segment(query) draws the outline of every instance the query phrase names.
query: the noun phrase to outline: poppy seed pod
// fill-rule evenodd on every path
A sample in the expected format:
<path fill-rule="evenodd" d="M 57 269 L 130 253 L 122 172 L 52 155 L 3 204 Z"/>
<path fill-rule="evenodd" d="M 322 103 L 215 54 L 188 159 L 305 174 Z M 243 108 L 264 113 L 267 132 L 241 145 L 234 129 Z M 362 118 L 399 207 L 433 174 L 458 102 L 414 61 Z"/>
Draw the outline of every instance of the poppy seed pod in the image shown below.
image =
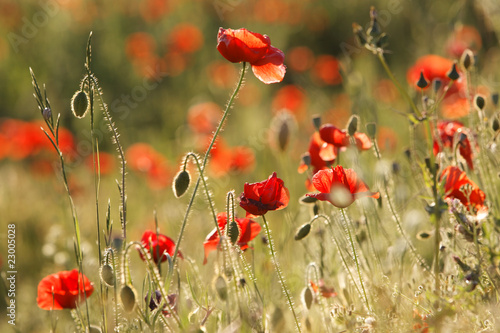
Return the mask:
<path fill-rule="evenodd" d="M 175 176 L 173 184 L 173 189 L 174 195 L 178 198 L 182 196 L 187 190 L 189 188 L 190 182 L 190 175 L 188 171 L 186 170 L 182 170 Z"/>
<path fill-rule="evenodd" d="M 303 304 L 306 308 L 308 311 L 311 307 L 314 299 L 313 293 L 310 287 L 307 287 L 303 289 L 301 296 L 302 296 L 301 299 Z"/>
<path fill-rule="evenodd" d="M 497 132 L 500 128 L 500 123 L 498 118 L 496 117 L 494 117 L 492 121 L 492 128 L 494 132 Z"/>
<path fill-rule="evenodd" d="M 466 49 L 462 54 L 460 61 L 461 66 L 466 70 L 469 70 L 470 67 L 474 65 L 475 59 L 474 61 L 474 56 L 473 52 L 469 49 Z"/>
<path fill-rule="evenodd" d="M 309 223 L 305 223 L 298 229 L 295 235 L 294 239 L 298 241 L 306 237 L 310 232 L 311 228 L 311 224 Z"/>
<path fill-rule="evenodd" d="M 73 96 L 71 100 L 71 109 L 76 118 L 83 118 L 89 110 L 90 109 L 90 105 L 88 96 L 85 92 L 80 90 L 76 92 Z"/>
<path fill-rule="evenodd" d="M 428 85 L 428 81 L 425 79 L 424 74 L 422 71 L 420 74 L 419 80 L 417 82 L 417 86 L 422 89 L 426 88 Z"/>
<path fill-rule="evenodd" d="M 376 135 L 377 129 L 377 127 L 375 123 L 368 123 L 367 125 L 366 123 L 366 128 L 367 132 L 370 137 L 370 138 L 374 139 Z"/>
<path fill-rule="evenodd" d="M 136 303 L 136 293 L 132 286 L 126 285 L 125 285 L 121 288 L 120 293 L 120 299 L 124 310 L 129 313 L 133 311 L 135 307 Z"/>
<path fill-rule="evenodd" d="M 447 74 L 448 78 L 451 80 L 456 81 L 460 76 L 458 72 L 456 67 L 456 63 L 453 63 L 452 67 L 448 73 Z"/>
<path fill-rule="evenodd" d="M 483 110 L 485 106 L 485 98 L 480 95 L 476 95 L 474 99 L 474 103 L 476 107 L 480 110 Z"/>
<path fill-rule="evenodd" d="M 348 122 L 347 130 L 350 137 L 351 136 L 355 136 L 353 135 L 357 132 L 358 124 L 359 117 L 355 115 L 352 115 Z"/>
<path fill-rule="evenodd" d="M 100 269 L 100 276 L 102 281 L 109 287 L 110 287 L 114 286 L 115 280 L 115 276 L 113 270 L 113 268 L 108 264 L 104 264 Z"/>

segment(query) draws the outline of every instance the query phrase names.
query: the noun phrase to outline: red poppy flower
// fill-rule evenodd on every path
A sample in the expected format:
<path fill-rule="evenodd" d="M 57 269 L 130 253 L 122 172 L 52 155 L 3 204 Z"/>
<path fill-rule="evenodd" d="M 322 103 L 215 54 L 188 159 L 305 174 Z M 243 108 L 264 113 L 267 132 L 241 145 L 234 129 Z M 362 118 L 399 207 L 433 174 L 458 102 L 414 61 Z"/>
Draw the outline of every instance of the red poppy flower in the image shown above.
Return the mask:
<path fill-rule="evenodd" d="M 421 72 L 429 83 L 436 79 L 441 79 L 443 88 L 447 86 L 450 80 L 447 75 L 453 65 L 453 61 L 449 59 L 436 55 L 427 55 L 418 59 L 416 63 L 407 71 L 407 79 L 410 84 L 416 88 Z M 464 83 L 461 76 L 459 79 L 455 81 L 451 87 L 447 90 L 447 95 L 460 91 L 464 88 Z"/>
<path fill-rule="evenodd" d="M 456 142 L 454 142 L 456 134 L 459 141 L 460 139 L 456 133 L 463 132 L 469 130 L 463 126 L 463 124 L 457 121 L 439 121 L 437 125 L 438 133 L 443 148 L 454 149 Z M 458 143 L 460 155 L 464 158 L 469 168 L 473 170 L 472 152 L 471 145 L 467 137 Z M 434 140 L 434 144 L 433 149 L 435 156 L 442 150 L 440 144 L 437 140 Z"/>
<path fill-rule="evenodd" d="M 260 225 L 256 222 L 250 219 L 246 218 L 234 218 L 237 224 L 239 229 L 239 234 L 237 244 L 243 250 L 248 249 L 248 242 L 255 238 L 259 233 L 261 229 Z M 203 244 L 204 248 L 204 260 L 203 264 L 206 264 L 208 255 L 211 252 L 216 249 L 220 241 L 220 239 L 217 231 L 214 227 L 214 229 L 206 238 Z M 217 215 L 217 219 L 219 228 L 222 233 L 227 223 L 227 212 L 222 212 Z"/>
<path fill-rule="evenodd" d="M 334 56 L 330 55 L 321 55 L 317 58 L 312 71 L 312 76 L 318 80 L 320 84 L 325 85 L 337 85 L 342 83 L 342 77 L 340 73 L 341 65 L 339 61 Z"/>
<path fill-rule="evenodd" d="M 311 137 L 308 153 L 310 157 L 310 162 L 313 169 L 313 175 L 320 170 L 328 168 L 335 160 L 338 152 L 338 148 L 333 145 L 326 142 L 322 140 L 319 133 L 315 132 Z M 298 172 L 302 173 L 308 169 L 308 166 L 302 162 L 299 167 Z"/>
<path fill-rule="evenodd" d="M 354 170 L 350 169 L 345 169 L 339 165 L 330 169 L 318 171 L 313 177 L 313 184 L 317 190 L 321 192 L 317 194 L 306 194 L 306 195 L 323 201 L 327 201 L 339 208 L 344 208 L 350 205 L 358 198 L 367 196 L 378 199 L 380 195 L 378 192 L 371 192 L 366 184 L 360 179 L 358 177 Z"/>
<path fill-rule="evenodd" d="M 321 295 L 325 298 L 329 298 L 336 297 L 337 293 L 335 292 L 333 287 L 326 287 L 323 279 L 318 280 L 318 285 L 317 285 L 312 281 L 310 281 L 310 285 L 314 292 L 317 293 L 321 293 Z"/>
<path fill-rule="evenodd" d="M 146 250 L 151 254 L 154 261 L 156 263 L 163 262 L 167 260 L 166 256 L 167 252 L 171 257 L 174 255 L 175 245 L 174 241 L 170 238 L 162 234 L 158 234 L 158 239 L 156 232 L 150 230 L 146 230 L 142 236 L 141 241 Z M 146 260 L 145 259 L 141 252 L 139 252 L 142 260 Z M 183 258 L 182 254 L 179 250 L 178 254 L 180 258 Z"/>
<path fill-rule="evenodd" d="M 457 27 L 452 35 L 448 40 L 446 44 L 446 49 L 447 53 L 456 58 L 460 58 L 462 54 L 466 49 L 470 49 L 476 52 L 482 47 L 482 42 L 481 35 L 475 27 L 471 26 L 462 25 Z"/>
<path fill-rule="evenodd" d="M 334 126 L 330 124 L 326 124 L 321 127 L 319 132 L 322 140 L 335 146 L 340 148 L 350 146 L 351 142 L 350 141 L 351 138 L 348 134 L 346 130 L 341 130 Z M 356 143 L 357 148 L 360 150 L 367 150 L 371 148 L 372 144 L 368 136 L 364 133 L 357 132 L 353 134 L 353 138 Z"/>
<path fill-rule="evenodd" d="M 82 276 L 76 268 L 71 271 L 63 271 L 47 276 L 41 280 L 38 286 L 37 304 L 41 309 L 48 310 L 74 309 L 82 301 L 87 297 L 90 297 L 94 290 L 93 285 L 84 274 L 82 282 Z"/>
<path fill-rule="evenodd" d="M 230 172 L 245 172 L 251 170 L 255 163 L 254 151 L 247 147 L 243 146 L 229 147 L 222 138 L 218 138 L 215 145 L 211 151 L 211 159 L 210 168 L 215 176 L 221 176 Z"/>
<path fill-rule="evenodd" d="M 465 172 L 454 166 L 449 166 L 441 173 L 440 181 L 445 180 L 444 188 L 445 192 L 445 198 L 453 199 L 457 199 L 466 207 L 470 210 L 478 212 L 488 210 L 484 203 L 486 197 L 484 192 L 473 182 L 468 178 Z"/>
<path fill-rule="evenodd" d="M 203 43 L 203 35 L 199 28 L 193 24 L 187 23 L 181 23 L 174 27 L 170 33 L 168 37 L 168 44 L 177 51 L 183 53 L 192 53 L 198 50 L 202 47 Z"/>
<path fill-rule="evenodd" d="M 150 188 L 159 190 L 171 185 L 171 171 L 167 159 L 148 144 L 142 143 L 137 143 L 127 148 L 126 157 L 131 170 L 141 173 L 144 173 L 147 177 Z"/>
<path fill-rule="evenodd" d="M 246 62 L 251 64 L 253 73 L 258 79 L 267 84 L 281 82 L 285 76 L 286 66 L 283 64 L 284 60 L 284 53 L 271 45 L 270 38 L 266 35 L 262 35 L 258 33 L 251 32 L 243 28 L 238 30 L 220 28 L 218 34 L 218 43 L 217 48 L 223 57 L 233 63 Z"/>
<path fill-rule="evenodd" d="M 284 208 L 288 205 L 289 199 L 289 191 L 284 185 L 284 181 L 277 177 L 276 172 L 275 172 L 266 180 L 255 183 L 245 183 L 244 187 L 244 191 L 240 196 L 240 206 L 247 211 L 246 216 L 249 217 L 256 217 L 264 214 L 271 210 L 279 210 Z"/>

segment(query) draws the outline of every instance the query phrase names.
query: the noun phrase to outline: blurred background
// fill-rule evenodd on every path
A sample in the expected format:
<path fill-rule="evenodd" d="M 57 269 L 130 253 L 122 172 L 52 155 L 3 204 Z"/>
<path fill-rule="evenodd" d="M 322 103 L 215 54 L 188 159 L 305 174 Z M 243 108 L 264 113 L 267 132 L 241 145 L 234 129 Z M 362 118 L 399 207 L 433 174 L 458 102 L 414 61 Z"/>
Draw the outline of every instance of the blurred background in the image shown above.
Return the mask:
<path fill-rule="evenodd" d="M 400 81 L 407 89 L 406 71 L 421 55 L 434 54 L 457 60 L 464 48 L 469 47 L 478 55 L 479 82 L 493 92 L 498 91 L 500 84 L 498 36 L 500 29 L 500 3 L 494 0 L 474 1 L 391 0 L 379 1 L 259 0 L 125 0 L 116 2 L 93 0 L 0 0 L 0 174 L 1 254 L 6 252 L 6 223 L 17 223 L 18 316 L 19 332 L 47 331 L 38 324 L 48 322 L 47 312 L 36 308 L 36 286 L 41 278 L 57 270 L 74 268 L 71 215 L 53 151 L 39 129 L 42 119 L 34 98 L 29 69 L 33 69 L 40 85 L 45 83 L 53 114 L 61 113 L 61 125 L 65 132 L 69 178 L 82 227 L 87 272 L 98 267 L 95 240 L 95 208 L 89 127 L 89 118 L 77 119 L 71 115 L 70 102 L 84 74 L 85 49 L 88 37 L 92 30 L 92 67 L 99 80 L 128 157 L 129 239 L 139 239 L 145 228 L 154 228 L 153 211 L 157 211 L 161 231 L 175 239 L 188 199 L 174 200 L 171 189 L 172 178 L 179 168 L 183 155 L 189 151 L 204 153 L 209 138 L 236 83 L 241 65 L 229 63 L 216 50 L 218 28 L 243 28 L 270 36 L 272 45 L 284 51 L 287 73 L 282 84 L 264 85 L 249 72 L 209 164 L 209 182 L 218 211 L 225 210 L 225 194 L 233 188 L 239 196 L 245 183 L 263 180 L 276 170 L 290 190 L 292 206 L 272 217 L 278 221 L 273 228 L 283 263 L 293 257 L 296 246 L 289 240 L 307 212 L 296 203 L 305 192 L 306 175 L 297 172 L 302 154 L 307 151 L 314 128 L 311 121 L 313 115 L 320 115 L 323 120 L 344 129 L 351 114 L 359 114 L 362 124 L 377 122 L 380 147 L 389 163 L 403 160 L 402 153 L 408 146 L 407 119 L 397 114 L 406 111 L 406 105 L 374 56 L 357 45 L 352 33 L 352 22 L 368 26 L 370 5 L 377 6 L 381 28 L 389 35 L 387 61 Z M 110 197 L 112 217 L 118 230 L 118 195 L 115 180 L 119 175 L 119 162 L 101 113 L 97 112 L 95 121 L 102 157 L 101 220 Z M 200 264 L 203 255 L 202 241 L 213 227 L 201 192 L 181 249 Z M 291 135 L 285 143 L 279 141 L 279 131 L 286 125 Z M 362 164 L 373 165 L 374 157 L 368 152 L 360 157 Z M 368 184 L 373 182 L 373 170 L 367 167 L 364 171 Z M 290 266 L 291 284 L 302 279 L 293 277 L 294 269 Z M 265 256 L 264 244 L 255 246 Z M 88 277 L 95 281 L 98 275 L 93 271 Z"/>

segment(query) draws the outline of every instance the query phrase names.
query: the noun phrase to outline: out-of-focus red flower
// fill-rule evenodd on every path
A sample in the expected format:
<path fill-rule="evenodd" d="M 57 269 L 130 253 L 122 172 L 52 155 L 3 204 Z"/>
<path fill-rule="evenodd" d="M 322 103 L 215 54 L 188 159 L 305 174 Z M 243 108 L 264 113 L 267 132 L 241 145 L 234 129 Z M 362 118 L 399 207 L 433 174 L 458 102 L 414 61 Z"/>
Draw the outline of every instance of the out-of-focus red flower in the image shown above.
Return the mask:
<path fill-rule="evenodd" d="M 284 53 L 277 48 L 271 46 L 270 38 L 266 35 L 262 35 L 257 33 L 251 32 L 243 28 L 237 30 L 220 28 L 218 34 L 218 43 L 217 48 L 223 57 L 233 63 L 246 62 L 251 64 L 253 73 L 258 79 L 267 84 L 279 82 L 283 80 L 287 67 L 283 64 L 284 60 Z"/>
<path fill-rule="evenodd" d="M 249 246 L 248 247 L 248 242 L 252 240 L 258 235 L 261 230 L 260 225 L 256 222 L 250 219 L 246 218 L 235 218 L 239 230 L 239 234 L 237 244 L 242 250 L 246 250 Z M 217 249 L 220 239 L 217 230 L 218 229 L 214 229 L 206 238 L 203 244 L 204 248 L 204 259 L 203 264 L 207 264 L 207 258 L 209 253 Z M 219 228 L 223 234 L 227 234 L 224 232 L 227 222 L 227 215 L 226 211 L 221 213 L 217 214 L 217 220 Z"/>
<path fill-rule="evenodd" d="M 192 53 L 199 50 L 203 45 L 203 35 L 199 28 L 193 24 L 187 23 L 181 23 L 174 27 L 170 33 L 168 37 L 168 42 L 169 46 L 179 52 L 184 53 Z"/>
<path fill-rule="evenodd" d="M 429 326 L 427 322 L 428 316 L 423 314 L 420 314 L 416 308 L 414 311 L 413 317 L 415 322 L 413 325 L 413 331 L 420 333 L 428 333 L 429 331 Z"/>
<path fill-rule="evenodd" d="M 230 172 L 246 172 L 252 169 L 255 163 L 255 156 L 253 150 L 244 146 L 228 147 L 224 140 L 222 138 L 218 138 L 215 145 L 211 151 L 211 157 L 210 168 L 215 176 L 220 176 Z"/>
<path fill-rule="evenodd" d="M 427 55 L 418 59 L 414 65 L 407 71 L 407 81 L 416 89 L 421 89 L 416 86 L 422 72 L 423 72 L 425 79 L 429 82 L 428 88 L 434 79 L 439 79 L 442 81 L 442 87 L 446 87 L 450 80 L 447 75 L 452 68 L 454 62 L 452 60 L 436 55 Z M 464 83 L 462 80 L 462 75 L 460 78 L 454 82 L 447 92 L 448 95 L 461 91 L 464 87 Z"/>
<path fill-rule="evenodd" d="M 192 106 L 188 109 L 187 119 L 190 129 L 194 132 L 198 134 L 204 134 L 209 135 L 215 130 L 222 115 L 222 109 L 216 103 L 210 102 L 202 102 L 204 103 L 199 103 Z"/>
<path fill-rule="evenodd" d="M 461 25 L 456 27 L 452 35 L 448 40 L 446 44 L 446 50 L 449 55 L 455 58 L 460 58 L 462 54 L 466 49 L 471 49 L 474 53 L 480 50 L 482 46 L 482 42 L 481 35 L 475 27 L 466 25 Z"/>
<path fill-rule="evenodd" d="M 333 287 L 326 287 L 323 279 L 318 280 L 318 285 L 317 285 L 312 281 L 310 281 L 310 285 L 314 292 L 317 293 L 321 293 L 321 296 L 325 298 L 329 298 L 336 297 L 337 293 L 335 292 Z"/>
<path fill-rule="evenodd" d="M 175 50 L 171 50 L 164 55 L 163 59 L 166 65 L 166 72 L 171 76 L 177 76 L 183 73 L 186 68 L 188 63 L 188 59 L 187 59 L 185 54 Z"/>
<path fill-rule="evenodd" d="M 469 211 L 474 212 L 487 211 L 487 208 L 484 203 L 486 196 L 484 192 L 473 182 L 468 178 L 465 172 L 454 166 L 449 166 L 443 170 L 440 177 L 440 181 L 445 180 L 444 188 L 445 194 L 445 198 L 450 199 L 458 199 Z"/>
<path fill-rule="evenodd" d="M 347 147 L 351 145 L 351 138 L 348 134 L 346 130 L 341 130 L 334 126 L 330 124 L 325 124 L 321 126 L 319 133 L 322 140 L 335 146 L 339 148 L 343 147 Z M 372 144 L 370 140 L 366 134 L 359 132 L 355 132 L 352 138 L 355 142 L 356 145 L 359 150 L 367 150 L 371 148 Z"/>
<path fill-rule="evenodd" d="M 91 170 L 95 170 L 95 172 L 101 171 L 100 172 L 101 175 L 107 175 L 113 172 L 115 167 L 115 160 L 112 154 L 105 152 L 99 152 L 99 154 L 94 154 L 95 158 L 95 167 L 94 164 L 94 159 L 93 155 L 89 155 L 85 160 L 85 165 Z M 100 161 L 98 166 L 97 161 Z"/>
<path fill-rule="evenodd" d="M 393 82 L 389 79 L 383 79 L 375 83 L 373 95 L 376 99 L 381 101 L 385 103 L 392 103 L 397 100 L 399 94 Z"/>
<path fill-rule="evenodd" d="M 168 12 L 172 10 L 171 5 L 168 5 L 170 1 L 166 0 L 143 0 L 141 4 L 141 9 L 140 7 L 142 17 L 148 22 L 153 22 L 158 20 L 165 16 Z"/>
<path fill-rule="evenodd" d="M 312 183 L 320 193 L 316 194 L 306 194 L 307 196 L 315 198 L 322 201 L 327 201 L 339 208 L 344 208 L 352 204 L 358 198 L 367 196 L 378 199 L 380 195 L 379 192 L 371 192 L 366 184 L 360 179 L 358 177 L 354 170 L 350 169 L 345 169 L 339 165 L 333 168 L 319 171 L 313 176 Z"/>
<path fill-rule="evenodd" d="M 126 156 L 129 167 L 133 171 L 145 174 L 147 177 L 150 188 L 155 189 L 162 189 L 171 185 L 171 175 L 172 173 L 166 158 L 149 145 L 144 143 L 136 143 L 128 148 L 126 152 Z"/>
<path fill-rule="evenodd" d="M 84 274 L 82 281 L 82 276 L 76 268 L 71 271 L 63 271 L 47 276 L 41 280 L 38 286 L 37 304 L 41 309 L 48 310 L 74 309 L 81 302 L 86 298 L 90 297 L 94 290 L 93 285 Z"/>
<path fill-rule="evenodd" d="M 338 152 L 338 148 L 333 145 L 326 142 L 322 140 L 319 133 L 315 132 L 311 137 L 308 152 L 313 170 L 313 175 L 320 170 L 328 168 L 334 162 Z M 305 172 L 309 167 L 302 161 L 297 172 L 301 173 Z"/>
<path fill-rule="evenodd" d="M 460 94 L 453 94 L 444 98 L 441 104 L 441 113 L 443 117 L 450 119 L 456 119 L 467 116 L 470 111 L 470 104 L 467 98 L 460 97 Z"/>
<path fill-rule="evenodd" d="M 340 73 L 341 65 L 338 59 L 331 55 L 321 55 L 317 57 L 316 61 L 312 70 L 312 74 L 321 84 L 330 85 L 339 85 L 342 81 L 342 77 Z"/>
<path fill-rule="evenodd" d="M 460 132 L 465 134 L 468 130 L 463 124 L 457 121 L 439 121 L 437 125 L 438 133 L 441 142 L 435 139 L 433 147 L 434 154 L 436 155 L 442 150 L 440 143 L 441 143 L 443 148 L 453 149 L 457 143 L 454 139 L 460 140 Z M 473 170 L 472 152 L 471 145 L 468 138 L 466 136 L 463 140 L 458 142 L 460 155 L 464 158 L 469 168 Z"/>
<path fill-rule="evenodd" d="M 213 61 L 207 68 L 208 73 L 209 77 L 211 83 L 218 87 L 227 89 L 233 86 L 235 81 L 238 77 L 237 71 L 234 66 L 224 61 Z"/>
<path fill-rule="evenodd" d="M 267 180 L 255 183 L 245 183 L 244 187 L 244 191 L 240 196 L 240 206 L 247 212 L 245 217 L 255 217 L 263 215 L 272 210 L 279 210 L 284 208 L 288 205 L 289 199 L 289 190 L 284 185 L 284 181 L 277 177 L 276 171 L 272 174 Z"/>
<path fill-rule="evenodd" d="M 137 32 L 129 35 L 126 39 L 126 53 L 130 60 L 135 61 L 142 61 L 149 58 L 156 53 L 156 42 L 153 37 L 149 34 L 144 32 Z"/>
<path fill-rule="evenodd" d="M 380 126 L 377 130 L 377 141 L 379 148 L 383 151 L 389 152 L 393 152 L 396 150 L 399 141 L 397 133 L 391 128 L 390 127 L 386 127 Z"/>
<path fill-rule="evenodd" d="M 156 232 L 150 230 L 146 230 L 142 236 L 141 241 L 142 244 L 145 248 L 151 255 L 155 263 L 163 262 L 167 260 L 166 253 L 172 257 L 174 255 L 175 247 L 175 242 L 171 238 L 167 236 L 162 234 L 158 234 L 158 238 Z M 141 252 L 138 252 L 142 260 L 146 260 L 145 259 Z M 183 258 L 182 254 L 179 250 L 178 255 L 181 258 Z"/>
<path fill-rule="evenodd" d="M 289 67 L 293 70 L 297 72 L 303 72 L 309 70 L 313 65 L 315 60 L 314 55 L 310 48 L 303 46 L 299 46 L 291 49 L 287 52 L 287 63 Z"/>
<path fill-rule="evenodd" d="M 295 85 L 286 85 L 278 90 L 272 102 L 272 109 L 275 113 L 284 109 L 288 110 L 292 113 L 298 118 L 302 118 L 305 113 L 306 109 L 306 96 L 304 90 Z"/>
<path fill-rule="evenodd" d="M 259 0 L 255 2 L 254 9 L 254 16 L 257 21 L 271 23 L 275 24 L 279 22 L 287 22 L 289 15 L 289 3 L 282 0 Z"/>

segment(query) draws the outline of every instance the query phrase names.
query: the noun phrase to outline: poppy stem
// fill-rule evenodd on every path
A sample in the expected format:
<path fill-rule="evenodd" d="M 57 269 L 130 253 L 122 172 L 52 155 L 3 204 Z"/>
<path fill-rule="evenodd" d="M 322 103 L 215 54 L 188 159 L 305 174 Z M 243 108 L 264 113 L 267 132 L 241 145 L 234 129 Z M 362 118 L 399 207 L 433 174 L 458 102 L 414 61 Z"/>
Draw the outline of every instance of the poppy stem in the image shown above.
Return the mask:
<path fill-rule="evenodd" d="M 355 245 L 352 236 L 349 225 L 350 221 L 347 217 L 343 208 L 340 208 L 341 213 L 343 221 L 344 225 L 345 223 L 345 228 L 347 232 L 349 240 L 352 250 L 352 254 L 356 267 L 356 268 L 358 275 L 359 282 L 361 286 L 366 307 L 369 312 L 372 312 L 368 299 L 365 288 L 359 265 L 358 257 Z"/>
<path fill-rule="evenodd" d="M 296 326 L 297 331 L 301 333 L 301 328 L 296 314 L 290 294 L 284 280 L 281 272 L 279 263 L 276 257 L 272 238 L 265 215 L 262 215 L 262 217 L 268 240 L 268 244 L 270 249 L 271 254 L 273 263 L 275 267 L 282 289 L 287 299 L 289 307 L 293 314 Z"/>
<path fill-rule="evenodd" d="M 216 130 L 213 136 L 209 146 L 205 154 L 202 164 L 202 170 L 204 171 L 211 151 L 227 117 L 234 101 L 243 83 L 244 76 L 246 71 L 246 62 L 243 62 L 242 67 L 241 74 L 238 82 L 234 91 L 229 100 L 225 110 Z M 175 249 L 174 254 L 172 258 L 172 265 L 175 266 L 175 265 L 184 231 L 187 223 L 188 216 L 194 202 L 195 197 L 202 178 L 202 174 L 200 174 L 194 187 L 193 192 L 186 211 L 184 217 L 179 234 Z"/>

